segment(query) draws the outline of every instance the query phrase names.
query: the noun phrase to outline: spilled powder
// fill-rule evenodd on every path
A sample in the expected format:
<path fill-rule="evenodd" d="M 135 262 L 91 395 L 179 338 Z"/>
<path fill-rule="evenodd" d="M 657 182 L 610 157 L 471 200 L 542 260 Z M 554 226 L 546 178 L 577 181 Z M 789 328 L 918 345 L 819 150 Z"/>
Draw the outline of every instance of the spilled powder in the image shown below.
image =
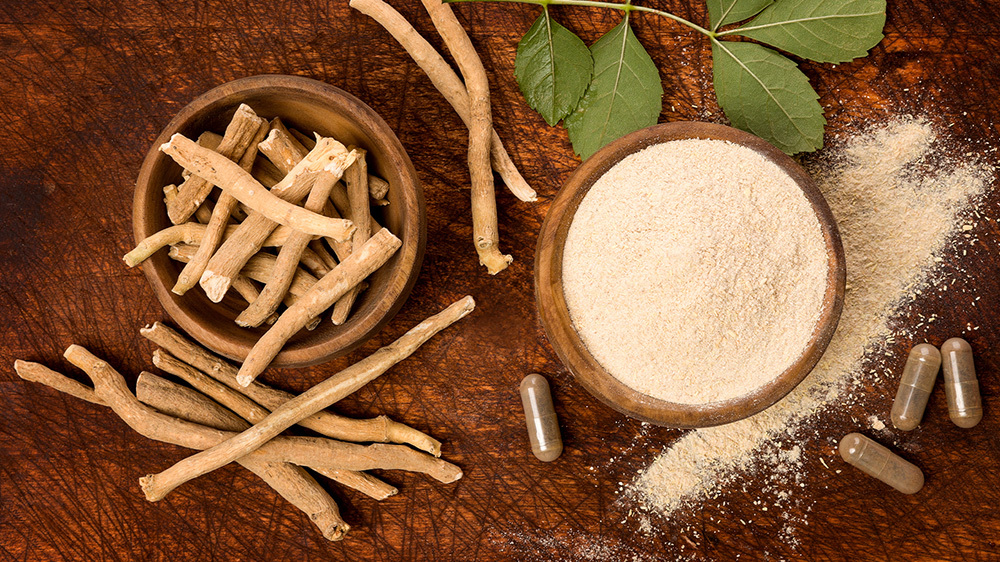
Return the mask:
<path fill-rule="evenodd" d="M 818 217 L 797 183 L 780 167 L 749 148 L 721 140 L 693 139 L 655 144 L 623 159 L 595 182 L 575 213 L 567 236 L 563 261 L 563 290 L 575 328 L 594 357 L 615 378 L 643 394 L 674 403 L 701 404 L 738 398 L 773 380 L 800 357 L 815 330 L 821 312 L 828 279 L 828 257 Z"/>
<path fill-rule="evenodd" d="M 885 353 L 883 345 L 894 341 L 888 322 L 892 315 L 934 284 L 935 266 L 943 249 L 970 242 L 971 220 L 962 220 L 983 189 L 993 169 L 980 163 L 949 158 L 946 142 L 938 139 L 931 124 L 922 119 L 902 118 L 853 138 L 809 167 L 837 218 L 844 245 L 847 264 L 847 290 L 840 324 L 822 360 L 800 386 L 774 406 L 750 418 L 732 424 L 688 432 L 670 446 L 632 483 L 631 491 L 649 511 L 669 515 L 679 508 L 717 495 L 726 485 L 737 485 L 738 476 L 767 466 L 763 474 L 780 474 L 790 469 L 794 475 L 800 462 L 798 448 L 789 453 L 786 446 L 792 436 L 820 438 L 817 432 L 803 432 L 809 421 L 836 403 L 871 375 L 871 364 Z"/>

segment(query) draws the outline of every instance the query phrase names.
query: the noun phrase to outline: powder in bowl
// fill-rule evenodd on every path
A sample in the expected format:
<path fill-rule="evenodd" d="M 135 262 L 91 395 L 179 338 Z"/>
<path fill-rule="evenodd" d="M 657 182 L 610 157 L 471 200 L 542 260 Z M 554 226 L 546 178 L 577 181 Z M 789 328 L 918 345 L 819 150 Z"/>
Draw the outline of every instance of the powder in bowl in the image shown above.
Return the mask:
<path fill-rule="evenodd" d="M 803 354 L 823 311 L 829 264 L 823 232 L 815 211 L 797 183 L 777 165 L 751 149 L 725 141 L 692 139 L 658 143 L 623 159 L 595 182 L 575 212 L 566 240 L 563 258 L 563 291 L 574 327 L 592 355 L 610 375 L 642 394 L 677 404 L 708 404 L 742 397 L 775 379 Z"/>

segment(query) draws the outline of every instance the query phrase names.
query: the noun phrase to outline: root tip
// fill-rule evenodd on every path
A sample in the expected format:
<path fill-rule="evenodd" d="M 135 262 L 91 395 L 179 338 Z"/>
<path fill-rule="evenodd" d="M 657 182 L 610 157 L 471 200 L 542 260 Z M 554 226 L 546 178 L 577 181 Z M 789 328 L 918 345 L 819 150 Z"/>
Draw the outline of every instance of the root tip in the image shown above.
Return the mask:
<path fill-rule="evenodd" d="M 200 284 L 211 301 L 217 303 L 221 301 L 231 284 L 231 280 L 226 277 L 218 275 L 207 269 L 200 279 Z"/>
<path fill-rule="evenodd" d="M 147 500 L 147 501 L 154 502 L 163 498 L 163 494 L 158 494 L 155 489 L 155 475 L 149 474 L 139 479 L 140 486 Z"/>

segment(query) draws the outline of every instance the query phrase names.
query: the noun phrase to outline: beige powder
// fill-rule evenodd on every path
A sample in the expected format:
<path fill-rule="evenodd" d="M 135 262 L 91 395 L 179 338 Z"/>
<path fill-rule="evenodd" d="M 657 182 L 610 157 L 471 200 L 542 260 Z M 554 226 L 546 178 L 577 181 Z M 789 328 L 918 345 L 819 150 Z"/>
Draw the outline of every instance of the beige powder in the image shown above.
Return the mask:
<path fill-rule="evenodd" d="M 864 402 L 864 393 L 853 393 L 885 375 L 878 358 L 885 356 L 884 346 L 901 330 L 891 331 L 889 322 L 894 313 L 924 291 L 949 289 L 934 275 L 941 251 L 959 244 L 958 255 L 965 255 L 961 247 L 975 242 L 975 219 L 963 219 L 963 211 L 983 190 L 992 168 L 983 164 L 948 159 L 954 149 L 937 140 L 932 125 L 920 119 L 902 119 L 850 140 L 838 149 L 825 151 L 825 157 L 811 166 L 838 222 L 845 248 L 848 287 L 843 313 L 836 333 L 819 365 L 791 394 L 771 408 L 751 418 L 728 425 L 692 431 L 679 438 L 638 477 L 632 488 L 648 509 L 668 516 L 681 506 L 711 498 L 745 472 L 763 468 L 769 475 L 785 464 L 773 454 L 790 438 L 820 438 L 818 433 L 807 431 L 807 422 L 831 405 L 841 410 L 849 402 Z M 920 330 L 922 323 L 909 329 Z"/>
<path fill-rule="evenodd" d="M 606 370 L 626 385 L 650 396 L 674 403 L 701 404 L 738 398 L 774 379 L 800 357 L 814 331 L 822 308 L 828 273 L 828 260 L 819 220 L 800 188 L 782 169 L 751 149 L 723 141 L 694 139 L 656 144 L 624 159 L 596 181 L 575 214 L 567 238 L 563 263 L 564 291 L 573 322 L 585 345 Z"/>

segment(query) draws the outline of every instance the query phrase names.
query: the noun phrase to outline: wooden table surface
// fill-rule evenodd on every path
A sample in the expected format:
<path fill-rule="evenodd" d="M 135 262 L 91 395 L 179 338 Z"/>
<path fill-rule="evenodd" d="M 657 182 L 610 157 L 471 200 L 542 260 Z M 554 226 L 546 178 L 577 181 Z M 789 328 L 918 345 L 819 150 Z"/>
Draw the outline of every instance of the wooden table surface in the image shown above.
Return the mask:
<path fill-rule="evenodd" d="M 804 445 L 805 473 L 788 508 L 764 511 L 754 503 L 758 478 L 741 477 L 719 497 L 668 519 L 652 519 L 653 533 L 639 533 L 634 504 L 617 492 L 682 432 L 642 425 L 613 412 L 586 394 L 560 364 L 543 336 L 534 306 L 532 278 L 533 245 L 550 200 L 577 163 L 562 129 L 550 128 L 526 106 L 512 77 L 516 42 L 538 14 L 538 8 L 500 4 L 460 5 L 456 10 L 480 51 L 491 79 L 496 127 L 541 200 L 528 205 L 501 191 L 498 199 L 502 247 L 516 257 L 513 265 L 494 279 L 478 265 L 471 242 L 465 128 L 424 75 L 380 27 L 339 0 L 172 2 L 145 0 L 1 1 L 0 6 L 0 453 L 0 558 L 15 560 L 401 560 L 671 560 L 682 555 L 714 560 L 1000 560 L 999 346 L 993 320 L 1000 304 L 995 223 L 982 227 L 981 242 L 960 258 L 969 286 L 979 287 L 980 306 L 972 309 L 958 298 L 925 296 L 911 310 L 943 317 L 926 335 L 940 342 L 972 321 L 987 418 L 971 431 L 947 424 L 943 398 L 933 398 L 927 415 L 940 421 L 917 432 L 927 487 L 914 498 L 897 494 L 851 470 L 826 470 L 818 460 L 837 463 L 825 438 Z M 193 97 L 223 82 L 264 72 L 308 76 L 343 88 L 369 104 L 395 129 L 425 184 L 429 238 L 422 273 L 409 301 L 382 334 L 350 357 L 308 369 L 267 372 L 266 381 L 300 392 L 405 331 L 421 319 L 466 293 L 478 299 L 476 312 L 337 407 L 349 415 L 387 414 L 442 439 L 445 457 L 463 467 L 466 478 L 449 486 L 410 473 L 381 473 L 401 494 L 380 503 L 331 486 L 353 531 L 342 543 L 325 542 L 305 517 L 244 470 L 232 465 L 189 484 L 159 503 L 146 503 L 136 483 L 139 476 L 164 469 L 189 452 L 142 438 L 109 412 L 16 378 L 11 366 L 15 358 L 39 361 L 83 379 L 60 358 L 65 347 L 76 342 L 105 357 L 132 381 L 150 363 L 151 344 L 137 334 L 142 325 L 166 318 L 140 271 L 126 269 L 120 258 L 132 246 L 130 201 L 139 163 L 162 126 Z M 902 112 L 924 115 L 951 127 L 958 149 L 984 152 L 997 146 L 1000 2 L 983 0 L 892 3 L 885 38 L 868 59 L 845 65 L 805 65 L 826 107 L 830 133 L 846 133 Z M 711 89 L 708 44 L 665 20 L 640 17 L 634 27 L 662 72 L 666 95 L 661 121 L 721 118 Z M 529 453 L 516 385 L 534 370 L 550 376 L 567 450 L 557 462 L 543 466 Z M 589 43 L 616 23 L 612 15 L 598 10 L 558 9 L 559 18 Z M 871 412 L 847 406 L 823 415 L 816 429 L 832 439 L 856 428 Z M 706 19 L 701 1 L 666 0 L 652 3 L 700 22 Z M 437 47 L 440 43 L 418 3 L 394 2 Z M 887 383 L 872 389 L 884 420 L 893 387 Z M 981 207 L 996 216 L 1000 198 L 992 189 Z M 901 366 L 908 343 L 902 340 L 892 350 L 896 367 Z M 781 533 L 791 524 L 793 540 Z"/>

